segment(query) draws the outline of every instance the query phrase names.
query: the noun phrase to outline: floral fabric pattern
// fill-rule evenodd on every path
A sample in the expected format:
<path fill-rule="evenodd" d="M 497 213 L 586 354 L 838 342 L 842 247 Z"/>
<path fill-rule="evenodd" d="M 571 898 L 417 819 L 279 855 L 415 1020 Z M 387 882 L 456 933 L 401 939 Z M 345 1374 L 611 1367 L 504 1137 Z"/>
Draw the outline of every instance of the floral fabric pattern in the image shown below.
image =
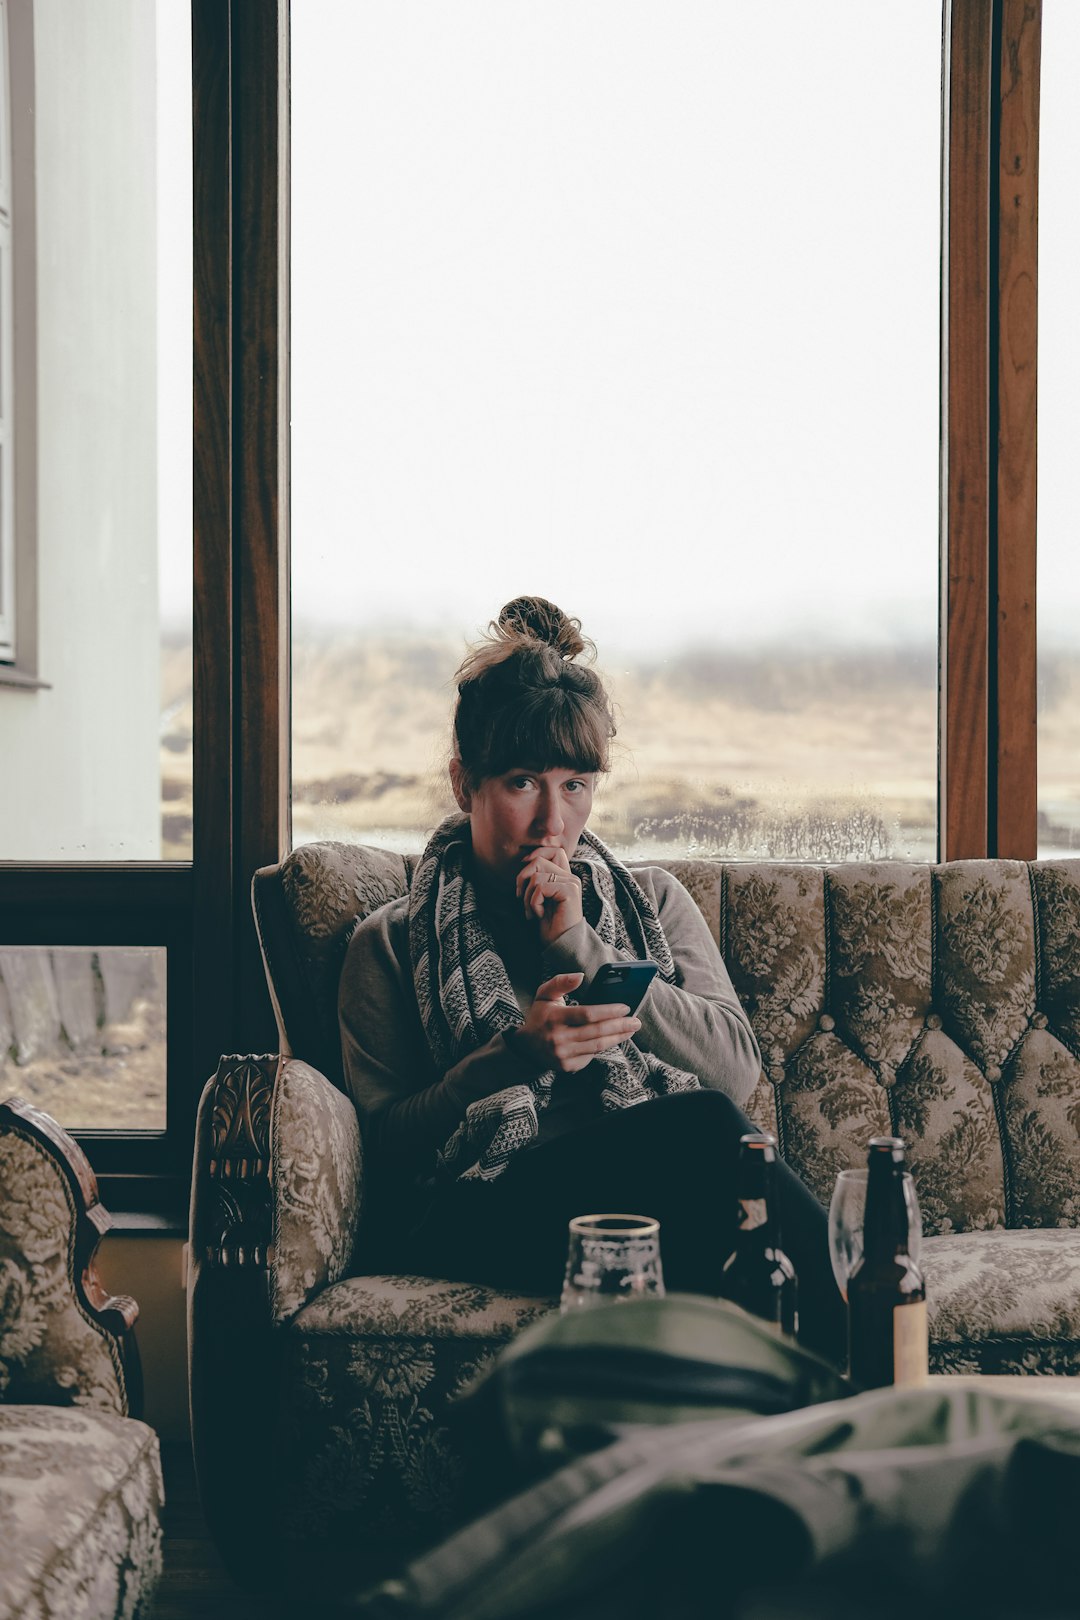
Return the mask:
<path fill-rule="evenodd" d="M 1038 863 L 1031 868 L 1036 902 L 1040 952 L 1040 1008 L 1050 1027 L 1075 1055 L 1080 1055 L 1080 1000 L 1075 989 L 1080 979 L 1080 862 L 1072 861 Z"/>
<path fill-rule="evenodd" d="M 712 861 L 686 859 L 652 863 L 661 865 L 673 874 L 694 899 L 718 945 L 722 949 L 724 867 L 720 863 Z"/>
<path fill-rule="evenodd" d="M 1012 1061 L 1003 1093 L 1013 1169 L 1013 1222 L 1020 1226 L 1080 1226 L 1080 1178 L 1078 1174 L 1078 1145 L 1080 1141 L 1080 1060 L 1046 1027 L 1035 1026 L 1025 1034 Z"/>
<path fill-rule="evenodd" d="M 1032 893 L 1027 868 L 1018 861 L 955 863 L 941 870 L 939 881 L 939 972 L 942 1006 L 958 1041 L 988 1075 L 1005 1064 L 1035 1009 L 1036 947 Z"/>
<path fill-rule="evenodd" d="M 156 1435 L 145 1424 L 106 1413 L 34 1405 L 0 1406 L 0 1616 L 30 1620 L 148 1620 L 161 1565 L 160 1512 L 163 1494 Z"/>
<path fill-rule="evenodd" d="M 826 975 L 824 870 L 819 868 L 760 865 L 726 867 L 725 960 L 735 988 L 752 1022 L 761 1048 L 765 1069 L 774 1084 L 783 1079 L 785 1059 L 812 1034 L 823 1005 Z"/>
<path fill-rule="evenodd" d="M 884 865 L 830 869 L 828 883 L 831 930 L 831 1011 L 846 1040 L 876 1068 L 887 1084 L 914 1044 L 931 1001 L 931 882 L 928 868 Z"/>
<path fill-rule="evenodd" d="M 959 861 L 935 867 L 889 862 L 814 868 L 759 864 L 723 867 L 725 961 L 757 1033 L 774 1093 L 779 1144 L 794 1169 L 826 1201 L 836 1169 L 862 1162 L 868 1134 L 889 1130 L 906 1138 L 928 1233 L 985 1230 L 996 1226 L 1080 1225 L 1073 1189 L 1080 1178 L 1080 862 Z M 749 1111 L 762 1124 L 765 1098 L 760 1086 Z"/>
<path fill-rule="evenodd" d="M 1001 1141 L 995 1110 L 993 1088 L 973 1062 L 936 1024 L 929 1026 L 918 1041 L 892 1093 L 895 1130 L 909 1146 L 908 1161 L 916 1182 L 925 1232 L 932 1234 L 1000 1227 L 1005 1221 L 1005 1178 Z"/>
<path fill-rule="evenodd" d="M 328 1586 L 345 1577 L 355 1582 L 393 1565 L 408 1549 L 441 1533 L 452 1518 L 463 1467 L 445 1422 L 447 1405 L 489 1364 L 499 1348 L 555 1304 L 474 1285 L 390 1275 L 346 1279 L 320 1293 L 286 1328 L 286 1375 L 292 1391 L 283 1442 L 281 1522 L 298 1577 L 317 1569 Z"/>
<path fill-rule="evenodd" d="M 931 1339 L 931 1371 L 989 1373 L 1080 1373 L 1080 1231 L 1063 1229 L 963 1233 L 927 1239 L 920 1260 L 926 1276 Z"/>
<path fill-rule="evenodd" d="M 126 1397 L 118 1353 L 109 1334 L 80 1310 L 73 1288 L 71 1247 L 75 1217 L 71 1191 L 61 1171 L 38 1142 L 14 1129 L 0 1132 L 0 1402 L 90 1406 L 120 1414 L 126 1410 Z"/>
<path fill-rule="evenodd" d="M 271 1130 L 271 1155 L 274 1196 L 274 1259 L 271 1269 L 272 1308 L 275 1321 L 283 1321 L 300 1309 L 314 1293 L 341 1279 L 352 1256 L 360 1213 L 362 1157 L 360 1133 L 354 1105 L 309 1066 L 293 1058 L 284 1063 L 275 1089 Z"/>
<path fill-rule="evenodd" d="M 332 842 L 321 842 L 295 848 L 280 865 L 279 875 L 288 921 L 289 943 L 262 939 L 272 961 L 277 948 L 290 949 L 299 964 L 303 994 L 311 998 L 320 1035 L 320 1051 L 304 1051 L 337 1086 L 341 1084 L 337 1003 L 338 985 L 347 945 L 356 921 L 407 891 L 409 866 L 403 856 L 373 847 Z"/>

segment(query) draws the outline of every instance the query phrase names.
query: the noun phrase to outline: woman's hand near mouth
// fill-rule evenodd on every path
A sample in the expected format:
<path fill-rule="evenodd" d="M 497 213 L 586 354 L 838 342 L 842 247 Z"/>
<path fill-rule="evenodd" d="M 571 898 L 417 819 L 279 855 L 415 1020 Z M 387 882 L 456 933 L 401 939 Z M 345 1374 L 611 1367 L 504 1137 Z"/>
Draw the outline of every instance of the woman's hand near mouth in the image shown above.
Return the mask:
<path fill-rule="evenodd" d="M 566 852 L 559 846 L 541 846 L 527 852 L 516 881 L 516 892 L 523 905 L 526 917 L 538 920 L 541 941 L 549 945 L 583 918 L 581 881 L 572 873 Z"/>

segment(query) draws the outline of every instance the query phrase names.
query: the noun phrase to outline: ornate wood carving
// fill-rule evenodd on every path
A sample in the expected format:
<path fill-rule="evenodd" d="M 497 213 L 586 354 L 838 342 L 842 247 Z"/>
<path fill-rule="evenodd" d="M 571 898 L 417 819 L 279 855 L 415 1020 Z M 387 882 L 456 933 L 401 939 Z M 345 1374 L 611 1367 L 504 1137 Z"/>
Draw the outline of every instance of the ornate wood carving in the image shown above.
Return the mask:
<path fill-rule="evenodd" d="M 261 1056 L 226 1055 L 219 1063 L 210 1104 L 209 1157 L 205 1171 L 208 1181 L 202 1257 L 212 1266 L 266 1268 L 271 1258 L 272 1224 L 272 1182 L 270 1160 L 270 1128 L 273 1093 L 281 1061 L 275 1053 Z"/>
<path fill-rule="evenodd" d="M 97 1179 L 84 1152 L 69 1134 L 51 1116 L 21 1097 L 13 1096 L 0 1103 L 0 1132 L 13 1131 L 35 1143 L 59 1169 L 68 1187 L 72 1226 L 69 1242 L 69 1280 L 80 1312 L 113 1339 L 115 1345 L 114 1364 L 118 1364 L 128 1413 L 138 1417 L 142 1400 L 141 1366 L 133 1331 L 139 1307 L 131 1296 L 107 1294 L 95 1265 L 100 1240 L 111 1227 L 111 1218 L 99 1199 Z"/>

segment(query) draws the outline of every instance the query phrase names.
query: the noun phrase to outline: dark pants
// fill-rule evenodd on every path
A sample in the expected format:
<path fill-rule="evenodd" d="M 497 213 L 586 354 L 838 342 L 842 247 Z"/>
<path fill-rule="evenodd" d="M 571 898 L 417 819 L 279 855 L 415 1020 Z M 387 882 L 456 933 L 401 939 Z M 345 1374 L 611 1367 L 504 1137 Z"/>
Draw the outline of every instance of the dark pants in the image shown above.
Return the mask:
<path fill-rule="evenodd" d="M 566 1261 L 568 1220 L 581 1213 L 626 1212 L 653 1216 L 661 1222 L 661 1258 L 667 1290 L 718 1294 L 722 1265 L 731 1249 L 735 1218 L 735 1175 L 740 1135 L 755 1128 L 731 1100 L 716 1090 L 673 1094 L 635 1107 L 613 1110 L 567 1134 L 517 1153 L 506 1170 L 492 1182 L 458 1181 L 443 1184 L 409 1246 L 416 1264 L 433 1274 L 540 1294 L 558 1293 Z M 847 1352 L 844 1307 L 832 1275 L 828 1251 L 826 1210 L 782 1161 L 777 1176 L 782 1243 L 793 1262 L 799 1279 L 800 1338 L 809 1347 L 839 1365 Z"/>

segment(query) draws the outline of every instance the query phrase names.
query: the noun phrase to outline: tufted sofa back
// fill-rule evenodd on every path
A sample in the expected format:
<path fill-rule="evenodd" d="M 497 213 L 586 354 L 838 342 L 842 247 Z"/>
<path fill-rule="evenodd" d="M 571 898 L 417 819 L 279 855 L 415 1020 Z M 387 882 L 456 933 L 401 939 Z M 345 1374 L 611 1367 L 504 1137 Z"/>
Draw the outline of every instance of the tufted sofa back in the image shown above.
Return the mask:
<path fill-rule="evenodd" d="M 963 861 L 937 865 L 882 863 L 825 866 L 674 860 L 662 863 L 686 885 L 708 921 L 761 1045 L 764 1072 L 746 1112 L 777 1133 L 783 1155 L 825 1202 L 839 1168 L 863 1161 L 866 1140 L 873 1134 L 896 1133 L 907 1142 L 928 1233 L 999 1226 L 1080 1225 L 1080 862 Z M 336 1007 L 338 981 L 349 937 L 359 918 L 407 890 L 413 859 L 363 846 L 323 843 L 304 846 L 256 876 L 253 890 L 256 918 L 283 1045 L 342 1086 Z"/>

